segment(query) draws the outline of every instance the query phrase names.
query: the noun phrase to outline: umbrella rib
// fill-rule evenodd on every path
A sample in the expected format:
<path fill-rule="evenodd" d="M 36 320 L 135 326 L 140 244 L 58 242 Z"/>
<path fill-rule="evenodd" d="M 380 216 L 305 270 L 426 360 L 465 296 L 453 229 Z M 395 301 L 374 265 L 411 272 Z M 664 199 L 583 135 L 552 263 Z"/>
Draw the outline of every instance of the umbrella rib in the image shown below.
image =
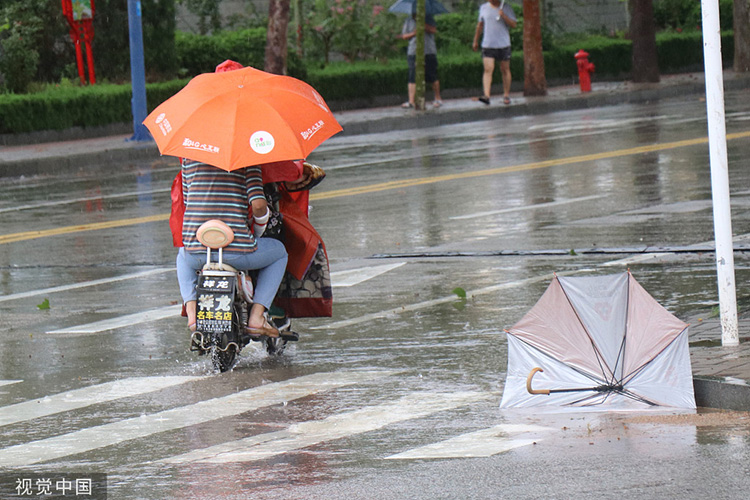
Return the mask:
<path fill-rule="evenodd" d="M 597 378 L 597 376 L 587 373 L 577 368 L 566 363 L 559 359 L 555 358 L 549 354 L 539 349 L 530 343 L 523 339 L 517 336 L 512 334 L 512 332 L 506 331 L 509 335 L 513 335 L 516 339 L 532 348 L 547 358 L 553 361 L 560 363 L 574 371 L 579 374 L 597 383 L 606 382 L 606 378 Z"/>

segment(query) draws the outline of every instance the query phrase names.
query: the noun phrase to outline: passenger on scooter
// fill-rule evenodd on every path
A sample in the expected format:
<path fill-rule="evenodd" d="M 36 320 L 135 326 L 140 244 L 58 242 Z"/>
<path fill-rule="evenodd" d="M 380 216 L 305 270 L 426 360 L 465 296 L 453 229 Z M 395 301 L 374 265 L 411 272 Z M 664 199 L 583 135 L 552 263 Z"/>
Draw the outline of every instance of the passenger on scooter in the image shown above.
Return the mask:
<path fill-rule="evenodd" d="M 188 325 L 191 330 L 195 329 L 197 304 L 196 287 L 198 278 L 196 273 L 205 263 L 205 248 L 197 240 L 196 231 L 201 224 L 212 219 L 221 219 L 235 232 L 234 240 L 224 249 L 222 261 L 240 270 L 259 270 L 248 325 L 248 333 L 255 335 L 279 336 L 279 332 L 270 322 L 267 315 L 278 289 L 287 265 L 287 253 L 281 241 L 270 238 L 261 238 L 270 214 L 264 194 L 260 166 L 248 167 L 230 172 L 202 163 L 184 159 L 182 163 L 182 188 L 185 210 L 183 220 L 182 242 L 184 246 L 179 249 L 176 261 L 179 286 L 188 317 Z"/>

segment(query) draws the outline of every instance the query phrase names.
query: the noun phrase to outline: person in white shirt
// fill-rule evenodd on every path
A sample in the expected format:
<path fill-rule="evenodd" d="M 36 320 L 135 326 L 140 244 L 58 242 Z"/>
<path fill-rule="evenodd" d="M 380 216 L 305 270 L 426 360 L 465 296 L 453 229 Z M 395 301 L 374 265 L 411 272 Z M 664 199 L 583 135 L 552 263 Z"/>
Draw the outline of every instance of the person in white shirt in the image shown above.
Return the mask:
<path fill-rule="evenodd" d="M 490 105 L 490 95 L 495 62 L 500 61 L 503 85 L 503 100 L 506 105 L 510 104 L 511 70 L 510 72 L 511 44 L 509 30 L 516 27 L 518 22 L 511 6 L 506 4 L 504 0 L 490 0 L 480 6 L 478 19 L 473 42 L 473 50 L 477 51 L 479 47 L 479 38 L 482 34 L 482 41 L 481 46 L 484 71 L 482 80 L 483 86 L 483 95 L 477 99 L 486 105 Z"/>

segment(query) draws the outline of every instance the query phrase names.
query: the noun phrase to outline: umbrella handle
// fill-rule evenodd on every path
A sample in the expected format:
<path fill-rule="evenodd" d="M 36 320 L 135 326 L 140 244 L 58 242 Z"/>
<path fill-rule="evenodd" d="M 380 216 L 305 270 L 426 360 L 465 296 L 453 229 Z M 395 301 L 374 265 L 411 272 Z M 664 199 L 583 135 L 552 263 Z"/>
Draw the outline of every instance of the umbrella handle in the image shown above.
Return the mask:
<path fill-rule="evenodd" d="M 526 384 L 527 391 L 531 394 L 541 394 L 550 395 L 550 389 L 532 389 L 532 380 L 534 376 L 537 372 L 543 372 L 543 369 L 539 367 L 534 367 L 530 372 L 527 377 Z"/>

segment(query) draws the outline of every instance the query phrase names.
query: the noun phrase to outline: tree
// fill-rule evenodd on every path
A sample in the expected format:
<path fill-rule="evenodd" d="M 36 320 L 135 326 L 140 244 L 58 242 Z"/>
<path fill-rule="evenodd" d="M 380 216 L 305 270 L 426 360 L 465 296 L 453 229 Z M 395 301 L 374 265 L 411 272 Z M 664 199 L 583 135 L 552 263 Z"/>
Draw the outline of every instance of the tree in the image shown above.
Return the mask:
<path fill-rule="evenodd" d="M 630 0 L 631 16 L 630 35 L 632 43 L 632 77 L 634 82 L 659 82 L 660 78 L 658 63 L 658 55 L 656 46 L 655 25 L 652 0 Z"/>
<path fill-rule="evenodd" d="M 749 0 L 734 0 L 734 8 L 733 6 L 734 19 L 733 23 L 734 29 L 734 70 L 737 72 L 750 72 L 750 4 Z"/>
<path fill-rule="evenodd" d="M 198 28 L 200 34 L 205 35 L 211 32 L 215 32 L 221 30 L 221 18 L 219 9 L 219 5 L 222 0 L 177 0 L 180 4 L 184 4 L 190 12 L 198 17 Z"/>
<path fill-rule="evenodd" d="M 289 22 L 290 0 L 269 0 L 269 13 L 265 54 L 264 70 L 267 72 L 282 75 L 287 74 L 287 31 Z"/>
<path fill-rule="evenodd" d="M 542 38 L 539 0 L 524 0 L 523 5 L 523 43 L 524 65 L 524 95 L 529 96 L 542 96 L 547 95 L 547 86 L 545 74 L 543 53 L 542 48 Z"/>

